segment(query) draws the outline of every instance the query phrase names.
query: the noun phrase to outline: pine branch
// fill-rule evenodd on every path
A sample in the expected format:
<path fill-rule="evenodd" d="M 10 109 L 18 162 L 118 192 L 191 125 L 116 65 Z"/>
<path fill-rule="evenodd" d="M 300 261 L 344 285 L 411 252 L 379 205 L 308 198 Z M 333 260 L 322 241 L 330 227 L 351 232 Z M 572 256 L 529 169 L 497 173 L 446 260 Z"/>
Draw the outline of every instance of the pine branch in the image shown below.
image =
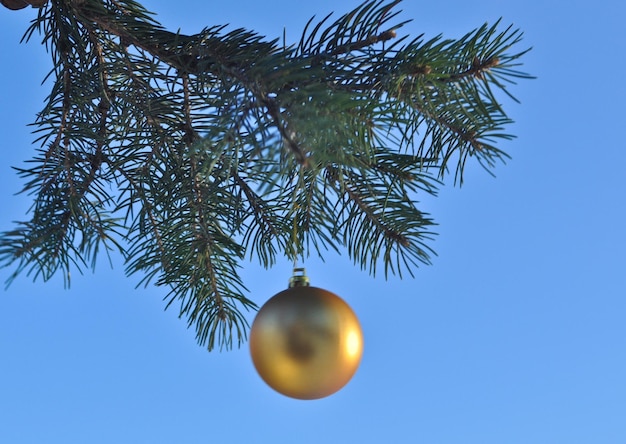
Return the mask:
<path fill-rule="evenodd" d="M 23 271 L 45 279 L 95 262 L 99 246 L 119 249 L 126 259 L 126 273 L 143 275 L 139 283 L 169 286 L 166 305 L 179 304 L 179 312 L 196 331 L 198 342 L 211 348 L 245 341 L 247 322 L 241 311 L 255 308 L 237 271 L 244 256 L 256 257 L 265 268 L 273 264 L 278 253 L 292 259 L 344 250 L 356 263 L 374 275 L 382 262 L 386 274 L 400 274 L 430 261 L 431 219 L 416 206 L 419 193 L 434 194 L 452 168 L 459 183 L 471 157 L 489 170 L 506 155 L 495 143 L 513 137 L 504 130 L 511 122 L 500 102 L 500 92 L 508 96 L 511 79 L 529 77 L 515 69 L 525 52 L 515 50 L 521 39 L 520 31 L 484 25 L 457 40 L 396 38 L 405 22 L 397 21 L 399 0 L 371 0 L 335 20 L 309 21 L 298 44 L 287 48 L 247 30 L 214 26 L 192 35 L 169 32 L 135 0 L 49 0 L 25 34 L 26 40 L 39 31 L 52 57 L 51 93 L 34 126 L 41 147 L 29 166 L 18 170 L 35 201 L 30 221 L 19 223 L 16 229 L 0 234 L 0 263 L 18 265 L 11 279 Z M 5 7 L 17 7 L 20 0 L 0 0 Z"/>

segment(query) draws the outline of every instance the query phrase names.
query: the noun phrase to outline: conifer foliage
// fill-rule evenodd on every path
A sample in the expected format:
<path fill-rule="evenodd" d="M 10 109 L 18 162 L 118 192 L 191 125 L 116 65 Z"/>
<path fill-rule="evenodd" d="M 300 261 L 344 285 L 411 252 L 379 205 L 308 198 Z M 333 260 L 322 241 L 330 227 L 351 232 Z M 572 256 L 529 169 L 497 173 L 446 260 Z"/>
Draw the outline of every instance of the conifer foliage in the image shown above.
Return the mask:
<path fill-rule="evenodd" d="M 45 280 L 60 272 L 69 283 L 70 271 L 93 267 L 101 253 L 120 252 L 126 260 L 128 274 L 139 274 L 142 284 L 154 283 L 168 287 L 167 305 L 178 305 L 181 314 L 196 331 L 199 343 L 211 349 L 243 342 L 248 327 L 242 311 L 255 308 L 239 275 L 240 263 L 250 258 L 269 268 L 281 254 L 292 260 L 333 250 L 344 252 L 369 273 L 411 274 L 417 265 L 430 262 L 433 220 L 417 206 L 420 193 L 435 194 L 440 183 L 449 177 L 461 184 L 465 167 L 472 159 L 490 170 L 507 155 L 495 145 L 512 137 L 505 129 L 512 122 L 499 103 L 516 79 L 529 77 L 516 69 L 525 50 L 518 48 L 522 32 L 499 24 L 481 26 L 457 40 L 400 36 L 399 0 L 370 0 L 345 15 L 309 21 L 298 43 L 270 40 L 250 30 L 213 26 L 191 36 L 168 31 L 155 20 L 154 15 L 134 0 L 1 0 L 5 8 L 39 7 L 37 16 L 25 33 L 26 41 L 39 34 L 51 56 L 52 68 L 45 84 L 51 91 L 35 122 L 36 152 L 26 166 L 16 169 L 34 202 L 28 219 L 0 235 L 0 264 L 16 267 L 11 279 L 23 272 Z"/>

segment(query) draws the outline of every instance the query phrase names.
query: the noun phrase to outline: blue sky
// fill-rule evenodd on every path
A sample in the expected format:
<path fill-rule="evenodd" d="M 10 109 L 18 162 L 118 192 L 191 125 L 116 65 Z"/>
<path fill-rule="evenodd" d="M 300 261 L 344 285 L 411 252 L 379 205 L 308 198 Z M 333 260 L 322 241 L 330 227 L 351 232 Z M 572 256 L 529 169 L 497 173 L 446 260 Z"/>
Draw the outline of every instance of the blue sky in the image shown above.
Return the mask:
<path fill-rule="evenodd" d="M 94 274 L 73 277 L 72 289 L 64 290 L 61 279 L 34 283 L 25 275 L 0 294 L 0 442 L 13 444 L 308 443 L 538 444 L 626 443 L 626 236 L 624 228 L 626 185 L 622 169 L 626 162 L 623 132 L 626 89 L 621 77 L 626 70 L 626 7 L 619 2 L 451 0 L 445 3 L 404 0 L 402 18 L 415 20 L 403 29 L 404 33 L 455 37 L 500 17 L 525 31 L 524 45 L 535 48 L 525 57 L 525 70 L 538 77 L 512 89 L 523 104 L 507 104 L 517 139 L 500 145 L 513 159 L 497 167 L 495 179 L 476 166 L 468 168 L 464 187 L 445 186 L 436 199 L 423 199 L 423 208 L 439 222 L 434 265 L 418 269 L 415 279 L 371 278 L 342 257 L 329 255 L 325 264 L 311 259 L 306 265 L 313 283 L 341 295 L 358 314 L 364 330 L 365 350 L 361 367 L 351 382 L 336 395 L 317 401 L 296 401 L 274 393 L 255 373 L 246 347 L 229 352 L 205 352 L 173 310 L 164 312 L 162 288 L 134 289 L 139 277 L 125 278 L 119 259 L 112 270 L 103 259 Z M 27 196 L 14 195 L 22 185 L 11 168 L 32 156 L 30 124 L 49 90 L 39 85 L 51 65 L 37 38 L 27 45 L 18 43 L 34 11 L 0 9 L 0 125 L 2 160 L 0 167 L 0 230 L 10 229 L 12 220 L 23 219 L 30 202 Z M 248 0 L 221 2 L 148 0 L 145 4 L 168 28 L 190 33 L 209 25 L 223 24 L 254 29 L 271 37 L 280 37 L 285 27 L 289 42 L 296 41 L 310 16 L 348 12 L 359 1 L 259 2 Z M 291 265 L 285 262 L 268 271 L 247 263 L 242 274 L 258 305 L 286 287 Z M 0 280 L 7 278 L 12 270 L 0 269 Z"/>

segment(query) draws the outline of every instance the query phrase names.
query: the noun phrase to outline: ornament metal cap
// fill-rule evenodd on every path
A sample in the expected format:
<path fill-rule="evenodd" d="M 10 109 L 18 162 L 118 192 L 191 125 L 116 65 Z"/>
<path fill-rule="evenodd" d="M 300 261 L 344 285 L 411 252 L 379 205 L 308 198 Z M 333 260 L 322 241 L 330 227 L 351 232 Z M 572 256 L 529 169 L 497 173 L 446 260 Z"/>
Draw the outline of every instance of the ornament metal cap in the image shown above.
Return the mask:
<path fill-rule="evenodd" d="M 289 280 L 289 288 L 309 286 L 310 282 L 309 278 L 306 274 L 305 268 L 294 268 L 293 272 L 293 276 Z"/>

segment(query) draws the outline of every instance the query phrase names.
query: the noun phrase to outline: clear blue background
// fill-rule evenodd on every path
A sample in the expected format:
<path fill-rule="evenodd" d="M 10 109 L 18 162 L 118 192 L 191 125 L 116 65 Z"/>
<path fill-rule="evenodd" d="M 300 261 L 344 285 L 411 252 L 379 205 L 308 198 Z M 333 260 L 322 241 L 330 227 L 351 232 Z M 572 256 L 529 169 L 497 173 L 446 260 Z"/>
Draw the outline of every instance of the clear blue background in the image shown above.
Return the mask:
<path fill-rule="evenodd" d="M 336 395 L 317 401 L 296 401 L 274 393 L 256 375 L 246 347 L 229 352 L 207 352 L 195 344 L 194 334 L 173 310 L 163 312 L 162 288 L 134 289 L 139 277 L 125 278 L 119 259 L 112 270 L 102 259 L 95 274 L 74 275 L 71 289 L 64 290 L 60 278 L 44 284 L 22 277 L 0 295 L 0 444 L 308 443 L 543 444 L 626 443 L 626 318 L 624 132 L 626 53 L 626 7 L 618 1 L 466 1 L 431 2 L 404 0 L 402 19 L 415 19 L 402 32 L 455 37 L 500 17 L 525 31 L 524 45 L 535 47 L 525 58 L 525 70 L 539 77 L 513 88 L 522 105 L 507 104 L 517 139 L 501 145 L 514 159 L 497 168 L 495 179 L 476 166 L 469 167 L 463 188 L 445 187 L 437 199 L 423 199 L 423 208 L 439 221 L 435 265 L 418 269 L 415 279 L 373 279 L 353 266 L 345 256 L 306 263 L 312 282 L 344 296 L 361 318 L 366 340 L 363 363 L 352 381 Z M 27 45 L 17 44 L 35 10 L 12 12 L 3 8 L 0 12 L 0 152 L 0 230 L 10 229 L 12 220 L 25 218 L 29 197 L 15 194 L 22 185 L 9 166 L 19 165 L 33 154 L 29 127 L 49 90 L 39 85 L 51 64 L 37 38 Z M 288 42 L 296 42 L 307 19 L 334 11 L 343 13 L 359 5 L 359 1 L 251 1 L 149 0 L 144 3 L 169 28 L 191 33 L 209 25 L 223 24 L 254 29 L 272 38 L 281 36 L 286 26 Z M 242 273 L 258 305 L 286 286 L 291 266 L 285 262 L 268 271 L 250 262 Z M 1 269 L 0 280 L 9 276 L 11 269 Z"/>

